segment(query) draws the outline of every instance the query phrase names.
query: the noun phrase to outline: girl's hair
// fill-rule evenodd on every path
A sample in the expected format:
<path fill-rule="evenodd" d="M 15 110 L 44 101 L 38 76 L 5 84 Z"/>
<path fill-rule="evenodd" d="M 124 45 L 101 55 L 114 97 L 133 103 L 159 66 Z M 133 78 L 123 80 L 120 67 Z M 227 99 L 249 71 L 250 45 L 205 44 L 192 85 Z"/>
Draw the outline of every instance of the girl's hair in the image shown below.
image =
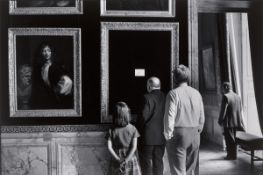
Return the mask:
<path fill-rule="evenodd" d="M 130 110 L 128 106 L 125 102 L 117 102 L 114 109 L 113 114 L 113 122 L 116 127 L 123 127 L 127 125 L 130 121 Z"/>

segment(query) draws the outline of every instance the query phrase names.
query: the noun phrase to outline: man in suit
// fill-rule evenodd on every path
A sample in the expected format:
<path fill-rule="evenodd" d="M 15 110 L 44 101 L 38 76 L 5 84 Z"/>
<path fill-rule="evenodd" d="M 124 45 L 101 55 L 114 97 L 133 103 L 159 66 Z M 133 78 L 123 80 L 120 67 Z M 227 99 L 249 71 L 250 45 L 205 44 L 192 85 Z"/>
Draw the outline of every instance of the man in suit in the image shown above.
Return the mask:
<path fill-rule="evenodd" d="M 171 175 L 194 175 L 197 163 L 200 141 L 200 134 L 203 128 L 204 123 L 205 119 L 204 114 L 204 108 L 201 94 L 195 89 L 187 85 L 190 79 L 190 72 L 189 68 L 183 65 L 178 65 L 174 71 L 174 80 L 177 88 L 171 90 L 168 94 L 166 98 L 164 121 L 164 135 L 167 141 L 167 149 L 168 157 L 171 173 Z"/>
<path fill-rule="evenodd" d="M 228 82 L 224 82 L 223 85 L 223 91 L 224 95 L 223 95 L 220 114 L 218 122 L 219 125 L 224 127 L 224 136 L 226 144 L 227 155 L 225 159 L 230 160 L 234 160 L 238 157 L 237 156 L 236 137 L 236 131 L 241 130 L 245 131 L 244 130 L 242 118 L 242 109 L 241 98 L 235 93 L 232 90 L 231 84 Z"/>
<path fill-rule="evenodd" d="M 145 175 L 163 175 L 163 159 L 165 148 L 165 139 L 163 133 L 163 122 L 165 103 L 165 94 L 160 90 L 161 86 L 160 80 L 156 77 L 150 77 L 147 82 L 147 89 L 148 93 L 144 95 L 144 100 L 142 112 L 138 121 L 138 129 L 141 135 L 139 143 L 139 152 L 141 164 L 142 174 Z"/>

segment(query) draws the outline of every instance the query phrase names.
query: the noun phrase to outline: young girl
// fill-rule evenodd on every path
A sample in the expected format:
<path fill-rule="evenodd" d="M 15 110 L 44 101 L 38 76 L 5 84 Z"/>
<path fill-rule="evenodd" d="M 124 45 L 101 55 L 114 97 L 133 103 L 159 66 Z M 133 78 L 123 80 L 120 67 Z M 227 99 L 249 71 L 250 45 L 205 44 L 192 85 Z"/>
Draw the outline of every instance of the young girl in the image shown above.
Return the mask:
<path fill-rule="evenodd" d="M 141 175 L 140 167 L 135 153 L 137 146 L 137 137 L 139 137 L 139 133 L 135 127 L 129 123 L 130 119 L 130 112 L 128 107 L 126 103 L 122 102 L 118 102 L 114 109 L 113 116 L 113 120 L 114 128 L 110 129 L 106 137 L 108 141 L 108 149 L 113 157 L 110 165 L 109 172 L 110 175 Z"/>

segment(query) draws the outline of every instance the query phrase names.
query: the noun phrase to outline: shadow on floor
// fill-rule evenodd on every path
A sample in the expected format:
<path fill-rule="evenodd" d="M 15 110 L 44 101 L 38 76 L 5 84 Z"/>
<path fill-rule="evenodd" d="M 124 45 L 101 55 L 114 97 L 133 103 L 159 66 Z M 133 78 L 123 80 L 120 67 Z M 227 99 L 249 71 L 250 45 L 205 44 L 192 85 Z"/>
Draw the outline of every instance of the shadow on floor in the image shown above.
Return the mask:
<path fill-rule="evenodd" d="M 201 145 L 200 149 L 199 162 L 199 175 L 263 175 L 263 161 L 255 162 L 255 165 L 253 169 L 250 166 L 250 155 L 241 150 L 238 151 L 238 156 L 237 160 L 223 160 L 226 155 L 225 150 L 224 152 L 222 148 L 215 144 L 210 143 L 206 143 Z"/>

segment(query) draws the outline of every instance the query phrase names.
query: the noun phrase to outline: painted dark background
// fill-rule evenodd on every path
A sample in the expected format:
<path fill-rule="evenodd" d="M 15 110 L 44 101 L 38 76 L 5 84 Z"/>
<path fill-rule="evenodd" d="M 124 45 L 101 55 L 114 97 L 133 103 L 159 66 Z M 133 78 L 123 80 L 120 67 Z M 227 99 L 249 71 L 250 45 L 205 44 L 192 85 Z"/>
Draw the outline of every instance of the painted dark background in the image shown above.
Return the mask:
<path fill-rule="evenodd" d="M 33 65 L 37 60 L 39 56 L 40 48 L 38 47 L 40 47 L 42 43 L 47 43 L 51 45 L 53 50 L 52 52 L 52 56 L 54 56 L 57 62 L 65 64 L 65 65 L 69 72 L 73 73 L 73 61 L 74 57 L 73 52 L 74 52 L 73 43 L 73 37 L 69 36 L 30 36 L 30 32 L 28 36 L 17 36 L 16 39 L 17 65 L 26 64 Z"/>
<path fill-rule="evenodd" d="M 168 9 L 168 0 L 106 0 L 106 9 L 109 10 L 137 10 L 154 11 L 154 10 L 161 11 L 167 11 Z"/>
<path fill-rule="evenodd" d="M 119 101 L 125 101 L 131 109 L 131 114 L 138 114 L 140 109 L 139 105 L 141 101 L 141 97 L 143 93 L 146 93 L 146 82 L 149 77 L 154 76 L 159 77 L 162 83 L 162 88 L 166 93 L 169 89 L 170 85 L 170 68 L 171 32 L 163 31 L 110 31 L 109 38 L 109 86 L 109 97 L 111 100 L 109 106 L 110 113 L 113 108 L 115 103 Z M 145 69 L 145 77 L 135 77 L 135 69 Z"/>

